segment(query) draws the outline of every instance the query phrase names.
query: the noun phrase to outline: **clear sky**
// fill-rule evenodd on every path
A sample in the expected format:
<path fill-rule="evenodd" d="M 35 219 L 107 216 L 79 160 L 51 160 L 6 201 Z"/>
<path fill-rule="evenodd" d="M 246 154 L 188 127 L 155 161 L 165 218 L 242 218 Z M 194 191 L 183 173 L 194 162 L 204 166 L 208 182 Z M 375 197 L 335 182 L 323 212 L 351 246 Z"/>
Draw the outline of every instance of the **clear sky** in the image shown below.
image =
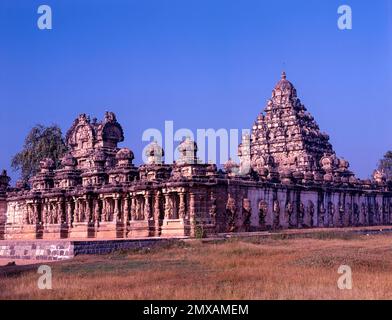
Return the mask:
<path fill-rule="evenodd" d="M 282 0 L 278 1 L 246 0 L 110 0 L 0 0 L 0 167 L 10 170 L 10 159 L 22 146 L 24 138 L 34 124 L 58 124 L 65 133 L 78 113 L 87 113 L 102 119 L 105 109 L 115 112 L 125 131 L 125 142 L 121 145 L 129 147 L 135 152 L 136 163 L 140 163 L 142 150 L 146 144 L 141 139 L 144 130 L 150 128 L 163 129 L 165 120 L 174 120 L 174 129 L 221 128 L 250 128 L 258 114 L 262 110 L 284 68 L 289 80 L 294 83 L 301 99 L 313 115 L 323 131 L 328 133 L 337 154 L 350 162 L 352 170 L 361 178 L 369 176 L 384 153 L 392 147 L 392 80 L 391 51 L 392 6 L 389 0 L 366 1 L 360 0 Z M 351 5 L 353 13 L 353 29 L 342 31 L 337 28 L 337 8 L 343 4 Z M 53 30 L 39 30 L 37 26 L 37 7 L 42 4 L 50 5 L 53 12 Z M 13 183 L 18 174 L 12 173 Z"/>

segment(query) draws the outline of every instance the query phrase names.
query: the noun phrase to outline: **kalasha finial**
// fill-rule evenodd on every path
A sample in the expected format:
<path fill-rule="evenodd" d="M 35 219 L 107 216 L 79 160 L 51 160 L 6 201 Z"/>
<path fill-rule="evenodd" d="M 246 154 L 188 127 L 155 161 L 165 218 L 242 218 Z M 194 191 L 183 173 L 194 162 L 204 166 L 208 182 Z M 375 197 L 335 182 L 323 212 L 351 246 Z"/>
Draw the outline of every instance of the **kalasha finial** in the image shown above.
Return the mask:
<path fill-rule="evenodd" d="M 286 73 L 287 72 L 283 71 L 281 77 L 282 79 L 286 79 Z"/>

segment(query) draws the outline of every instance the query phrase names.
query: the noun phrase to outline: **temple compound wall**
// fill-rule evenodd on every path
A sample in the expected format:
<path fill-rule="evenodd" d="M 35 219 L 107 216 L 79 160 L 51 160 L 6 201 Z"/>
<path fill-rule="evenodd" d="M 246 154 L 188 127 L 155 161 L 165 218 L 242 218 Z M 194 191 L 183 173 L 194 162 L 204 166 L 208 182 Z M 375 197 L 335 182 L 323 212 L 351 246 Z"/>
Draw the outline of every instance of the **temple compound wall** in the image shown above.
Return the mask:
<path fill-rule="evenodd" d="M 106 254 L 120 250 L 125 250 L 150 249 L 156 247 L 165 246 L 181 239 L 142 238 L 137 239 L 95 240 L 80 240 L 82 241 L 68 239 L 50 240 L 3 240 L 0 244 L 0 258 L 14 259 L 54 261 L 65 260 L 70 259 L 78 255 L 95 254 Z"/>
<path fill-rule="evenodd" d="M 219 171 L 215 164 L 203 164 L 198 160 L 196 143 L 187 137 L 178 147 L 180 157 L 172 164 L 164 164 L 164 150 L 156 142 L 152 142 L 146 150 L 147 162 L 137 168 L 133 163 L 134 155 L 130 149 L 117 147 L 124 140 L 123 131 L 114 113 L 107 112 L 103 121 L 99 122 L 83 114 L 76 119 L 66 136 L 68 151 L 61 161 L 61 167 L 56 169 L 53 159 L 41 160 L 40 172 L 27 183 L 18 181 L 13 188 L 5 171 L 0 176 L 0 239 L 100 239 L 162 237 L 197 237 L 226 232 L 243 232 L 297 228 L 318 228 L 381 225 L 392 224 L 392 184 L 385 179 L 383 172 L 375 171 L 372 180 L 359 180 L 349 169 L 349 162 L 337 157 L 329 141 L 329 136 L 321 132 L 318 125 L 297 96 L 296 90 L 283 73 L 281 79 L 275 87 L 264 111 L 259 114 L 252 128 L 252 134 L 244 136 L 239 148 L 240 164 L 230 160 Z"/>

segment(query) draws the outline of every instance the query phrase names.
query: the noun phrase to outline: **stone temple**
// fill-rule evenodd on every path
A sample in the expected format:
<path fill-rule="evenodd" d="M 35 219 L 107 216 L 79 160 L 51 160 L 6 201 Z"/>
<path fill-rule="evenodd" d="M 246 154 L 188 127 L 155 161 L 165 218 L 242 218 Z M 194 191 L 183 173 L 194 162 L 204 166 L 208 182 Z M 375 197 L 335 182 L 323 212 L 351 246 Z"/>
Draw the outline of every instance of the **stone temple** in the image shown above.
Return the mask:
<path fill-rule="evenodd" d="M 149 145 L 146 152 L 148 162 L 138 167 L 133 165 L 134 153 L 128 148 L 118 148 L 118 143 L 124 140 L 123 130 L 114 113 L 108 112 L 101 123 L 83 114 L 76 119 L 66 135 L 66 140 L 69 150 L 62 160 L 62 168 L 55 170 L 53 159 L 44 159 L 41 163 L 41 171 L 26 185 L 18 182 L 15 187 L 9 187 L 10 179 L 4 171 L 0 176 L 0 239 L 116 238 L 165 237 L 186 236 L 195 237 L 225 232 L 243 232 L 297 228 L 316 228 L 380 225 L 387 225 L 392 223 L 392 191 L 382 172 L 375 171 L 372 180 L 360 180 L 351 172 L 347 161 L 336 156 L 327 134 L 321 132 L 316 122 L 297 96 L 296 90 L 283 73 L 281 79 L 276 85 L 264 111 L 256 118 L 250 136 L 244 136 L 239 148 L 240 164 L 229 160 L 224 166 L 224 170 L 218 170 L 215 164 L 202 164 L 197 158 L 197 144 L 188 138 L 179 145 L 180 158 L 173 164 L 164 164 L 164 151 L 155 141 Z"/>

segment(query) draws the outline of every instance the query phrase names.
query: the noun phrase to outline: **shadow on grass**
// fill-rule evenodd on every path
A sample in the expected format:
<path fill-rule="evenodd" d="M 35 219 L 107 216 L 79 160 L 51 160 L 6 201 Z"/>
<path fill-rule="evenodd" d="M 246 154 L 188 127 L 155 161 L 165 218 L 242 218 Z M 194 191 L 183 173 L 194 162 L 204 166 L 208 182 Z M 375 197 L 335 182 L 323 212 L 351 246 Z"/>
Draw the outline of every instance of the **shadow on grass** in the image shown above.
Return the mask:
<path fill-rule="evenodd" d="M 195 269 L 195 263 L 187 260 L 131 260 L 129 257 L 128 260 L 121 261 L 108 259 L 87 263 L 76 262 L 68 265 L 59 266 L 58 270 L 63 273 L 70 274 L 86 275 L 89 274 L 94 275 L 98 273 L 101 274 L 123 274 L 128 273 L 131 271 L 135 272 L 140 271 L 146 272 L 150 270 L 159 270 L 174 269 L 185 270 L 190 268 Z"/>
<path fill-rule="evenodd" d="M 273 241 L 284 240 L 305 239 L 328 240 L 344 240 L 348 241 L 355 240 L 359 240 L 363 238 L 363 235 L 350 232 L 345 232 L 333 231 L 329 232 L 323 231 L 325 232 L 317 232 L 297 234 L 272 234 L 268 237 L 254 237 L 237 239 L 244 242 L 249 242 L 257 244 L 258 243 L 267 243 Z"/>
<path fill-rule="evenodd" d="M 1 266 L 0 269 L 0 279 L 6 277 L 17 277 L 26 272 L 33 271 L 37 272 L 36 271 L 38 270 L 39 262 L 36 263 L 38 264 L 26 265 L 11 265 Z"/>
<path fill-rule="evenodd" d="M 117 249 L 109 253 L 106 253 L 99 255 L 104 257 L 107 256 L 111 259 L 116 260 L 128 259 L 128 255 L 133 254 L 152 254 L 164 252 L 166 250 L 178 248 L 186 248 L 190 246 L 189 244 L 179 240 L 171 240 L 158 243 L 153 246 L 149 247 L 144 247 L 128 249 Z"/>

